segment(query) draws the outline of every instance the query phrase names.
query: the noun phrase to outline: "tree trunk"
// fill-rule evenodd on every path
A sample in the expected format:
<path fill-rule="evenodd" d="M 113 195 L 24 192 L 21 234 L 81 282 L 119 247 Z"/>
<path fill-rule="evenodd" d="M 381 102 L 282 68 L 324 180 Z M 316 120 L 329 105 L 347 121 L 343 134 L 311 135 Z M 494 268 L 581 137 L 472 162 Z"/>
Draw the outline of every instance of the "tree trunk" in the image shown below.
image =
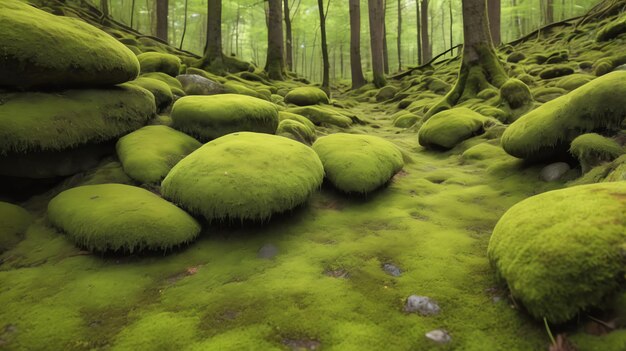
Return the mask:
<path fill-rule="evenodd" d="M 487 88 L 499 88 L 508 78 L 496 54 L 491 38 L 487 12 L 486 0 L 462 0 L 463 24 L 464 41 L 462 62 L 456 84 L 450 92 L 437 104 L 428 111 L 425 118 L 429 118 L 436 113 L 450 108 L 458 103 L 475 97 L 481 91 Z"/>
<path fill-rule="evenodd" d="M 357 89 L 366 84 L 366 82 L 363 75 L 361 63 L 360 44 L 360 0 L 349 0 L 350 28 L 350 61 L 351 71 L 352 89 Z"/>
<path fill-rule="evenodd" d="M 554 22 L 554 7 L 553 0 L 545 0 L 545 23 L 546 25 Z"/>
<path fill-rule="evenodd" d="M 180 42 L 180 46 L 179 49 L 182 50 L 185 37 L 187 28 L 188 10 L 188 0 L 185 0 L 184 7 L 184 16 L 183 29 Z"/>
<path fill-rule="evenodd" d="M 326 15 L 324 11 L 324 5 L 323 0 L 318 0 L 318 5 L 320 20 L 321 43 L 323 62 L 323 78 L 321 87 L 326 93 L 330 98 L 329 75 L 330 65 L 329 60 L 327 44 L 326 31 L 325 21 L 326 19 Z"/>
<path fill-rule="evenodd" d="M 168 42 L 168 20 L 169 4 L 169 0 L 156 0 L 156 17 L 157 21 L 156 28 L 156 36 L 166 42 Z"/>
<path fill-rule="evenodd" d="M 417 40 L 417 64 L 420 65 L 422 64 L 422 60 L 421 31 L 420 0 L 416 0 L 416 18 Z"/>
<path fill-rule="evenodd" d="M 101 0 L 100 3 L 101 11 L 104 17 L 108 17 L 110 16 L 109 9 L 109 0 Z"/>
<path fill-rule="evenodd" d="M 282 24 L 283 20 L 281 0 L 268 0 L 269 5 L 268 22 L 268 40 L 267 57 L 265 69 L 270 79 L 277 80 L 283 80 L 284 67 L 284 54 L 283 31 Z"/>
<path fill-rule="evenodd" d="M 401 43 L 402 21 L 402 0 L 398 0 L 397 2 L 398 12 L 398 17 L 397 38 L 397 45 L 398 65 L 398 71 L 402 71 L 402 47 Z"/>
<path fill-rule="evenodd" d="M 384 74 L 384 54 L 383 50 L 384 38 L 384 13 L 383 0 L 368 0 L 370 31 L 370 43 L 372 62 L 372 67 L 374 84 L 378 88 L 382 87 L 386 85 L 386 80 Z"/>
<path fill-rule="evenodd" d="M 453 17 L 452 0 L 449 0 L 449 22 L 450 20 L 449 27 L 449 34 L 450 46 L 451 48 L 454 47 L 453 30 Z M 453 51 L 451 51 L 451 56 L 454 57 L 454 55 L 455 55 Z"/>
<path fill-rule="evenodd" d="M 223 54 L 221 28 L 221 12 L 222 8 L 221 4 L 221 0 L 208 0 L 207 5 L 207 31 L 205 51 L 201 66 L 206 68 L 207 67 L 212 66 L 214 70 L 223 70 Z"/>
<path fill-rule="evenodd" d="M 135 0 L 132 0 L 131 5 L 130 23 L 130 27 L 133 28 L 134 22 L 135 3 Z"/>
<path fill-rule="evenodd" d="M 420 11 L 421 17 L 420 23 L 421 29 L 421 43 L 422 63 L 426 63 L 432 58 L 432 54 L 430 42 L 429 37 L 429 29 L 428 0 L 421 0 L 421 7 Z"/>
<path fill-rule="evenodd" d="M 284 0 L 284 18 L 286 35 L 285 52 L 285 62 L 288 70 L 293 72 L 293 62 L 292 29 L 290 13 L 289 6 L 289 0 Z"/>
<path fill-rule="evenodd" d="M 491 35 L 493 43 L 496 46 L 500 45 L 501 41 L 501 23 L 500 25 L 501 17 L 501 0 L 487 0 L 488 12 L 488 16 Z"/>
<path fill-rule="evenodd" d="M 383 62 L 384 72 L 385 74 L 389 74 L 389 58 L 387 40 L 386 30 L 386 26 L 384 24 L 383 29 Z"/>

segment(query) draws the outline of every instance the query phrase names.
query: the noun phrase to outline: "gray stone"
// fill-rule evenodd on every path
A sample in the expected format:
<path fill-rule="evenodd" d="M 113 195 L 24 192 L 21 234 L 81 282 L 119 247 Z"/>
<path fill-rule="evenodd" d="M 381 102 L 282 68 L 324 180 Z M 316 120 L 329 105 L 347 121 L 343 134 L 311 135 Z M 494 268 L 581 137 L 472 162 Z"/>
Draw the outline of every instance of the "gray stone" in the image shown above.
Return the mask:
<path fill-rule="evenodd" d="M 184 74 L 176 77 L 181 84 L 184 90 L 187 95 L 210 95 L 221 94 L 225 92 L 221 84 L 199 75 L 191 74 Z"/>
<path fill-rule="evenodd" d="M 440 308 L 438 304 L 433 300 L 428 297 L 423 296 L 411 295 L 407 299 L 404 309 L 405 312 L 411 313 L 416 312 L 423 316 L 434 315 L 438 314 L 440 312 Z"/>
<path fill-rule="evenodd" d="M 383 270 L 387 273 L 392 276 L 397 277 L 401 276 L 401 269 L 394 265 L 389 263 L 385 263 L 383 266 Z"/>
<path fill-rule="evenodd" d="M 265 244 L 264 246 L 259 249 L 257 256 L 259 258 L 266 259 L 270 259 L 275 257 L 279 252 L 279 250 L 275 245 L 271 244 Z"/>
<path fill-rule="evenodd" d="M 448 343 L 452 340 L 451 336 L 445 330 L 441 329 L 437 329 L 429 332 L 425 334 L 426 338 L 427 338 L 437 343 L 443 344 Z"/>
<path fill-rule="evenodd" d="M 541 180 L 548 182 L 555 181 L 559 179 L 566 173 L 570 170 L 570 166 L 564 162 L 558 162 L 547 165 L 543 168 L 540 173 Z"/>

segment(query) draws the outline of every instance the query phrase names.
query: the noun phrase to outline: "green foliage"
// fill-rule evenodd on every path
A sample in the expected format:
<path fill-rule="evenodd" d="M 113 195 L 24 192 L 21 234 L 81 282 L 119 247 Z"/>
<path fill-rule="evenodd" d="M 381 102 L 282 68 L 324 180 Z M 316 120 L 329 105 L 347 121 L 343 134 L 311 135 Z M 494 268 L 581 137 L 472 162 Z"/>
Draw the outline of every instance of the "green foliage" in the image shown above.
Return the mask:
<path fill-rule="evenodd" d="M 509 106 L 513 109 L 519 108 L 527 104 L 532 102 L 533 99 L 530 90 L 526 84 L 520 80 L 513 78 L 509 78 L 500 88 L 500 94 L 503 99 L 507 102 Z"/>
<path fill-rule="evenodd" d="M 315 130 L 310 128 L 310 127 L 299 121 L 291 119 L 286 119 L 281 121 L 280 120 L 276 133 L 276 135 L 282 136 L 310 145 L 314 142 L 316 137 Z"/>
<path fill-rule="evenodd" d="M 146 52 L 137 56 L 141 69 L 141 73 L 160 72 L 167 74 L 175 78 L 180 73 L 181 65 L 181 59 L 175 55 L 157 52 Z"/>
<path fill-rule="evenodd" d="M 0 46 L 2 50 L 0 57 L 0 86 L 21 87 L 54 87 L 103 86 L 121 83 L 134 79 L 139 71 L 139 65 L 135 56 L 130 50 L 106 33 L 75 18 L 55 16 L 15 0 L 8 0 L 0 2 Z"/>
<path fill-rule="evenodd" d="M 156 106 L 155 106 L 158 110 L 168 107 L 172 103 L 174 98 L 170 87 L 168 84 L 160 80 L 146 77 L 142 76 L 128 83 L 129 84 L 135 85 L 150 91 L 154 97 Z"/>
<path fill-rule="evenodd" d="M 20 207 L 9 203 L 0 201 L 0 253 L 4 252 L 12 247 L 21 240 L 24 233 L 33 220 L 33 218 L 27 211 Z"/>
<path fill-rule="evenodd" d="M 329 102 L 328 97 L 324 91 L 318 88 L 314 87 L 297 87 L 288 92 L 285 96 L 285 102 L 293 104 L 300 106 L 304 106 L 320 104 L 328 104 Z"/>
<path fill-rule="evenodd" d="M 523 116 L 509 126 L 502 136 L 502 147 L 510 154 L 516 157 L 528 159 L 543 157 L 549 157 L 566 152 L 571 141 L 580 134 L 597 130 L 618 130 L 626 115 L 626 106 L 623 102 L 626 97 L 626 87 L 623 83 L 626 78 L 626 72 L 613 72 L 590 82 L 564 96 L 560 97 L 548 102 Z"/>
<path fill-rule="evenodd" d="M 211 140 L 230 133 L 241 131 L 248 131 L 274 134 L 279 123 L 278 112 L 275 105 L 267 101 L 243 95 L 231 94 L 222 94 L 207 96 L 187 96 L 177 100 L 173 107 L 171 114 L 174 128 L 191 135 L 202 141 Z"/>
<path fill-rule="evenodd" d="M 324 172 L 322 164 L 313 150 L 302 144 L 284 137 L 258 133 L 243 132 L 230 134 L 214 140 L 206 144 L 186 157 L 174 166 L 162 183 L 162 193 L 167 198 L 195 214 L 201 215 L 209 221 L 222 220 L 254 220 L 261 221 L 269 219 L 271 215 L 289 210 L 305 202 L 308 198 L 321 184 Z"/>
<path fill-rule="evenodd" d="M 330 108 L 319 106 L 305 106 L 301 107 L 290 108 L 285 111 L 295 114 L 301 115 L 307 118 L 316 125 L 329 126 L 336 126 L 346 128 L 352 124 L 352 120 L 348 117 Z"/>
<path fill-rule="evenodd" d="M 344 192 L 364 194 L 369 193 L 379 188 L 386 183 L 403 168 L 404 162 L 400 150 L 392 143 L 379 137 L 368 135 L 361 135 L 341 133 L 337 133 L 320 138 L 313 144 L 313 148 L 322 161 L 326 176 L 335 187 Z"/>
<path fill-rule="evenodd" d="M 485 117 L 478 113 L 466 108 L 455 108 L 437 113 L 425 122 L 418 131 L 418 138 L 420 145 L 429 148 L 438 148 L 451 149 L 462 141 L 476 135 L 482 134 L 486 126 L 495 122 L 492 119 Z"/>
<path fill-rule="evenodd" d="M 169 172 L 173 166 L 190 153 L 202 145 L 191 137 L 166 126 L 156 126 L 146 126 L 119 139 L 116 146 L 118 156 L 124 168 L 124 171 L 132 178 L 142 183 L 148 183 L 153 184 L 160 183 Z"/>
<path fill-rule="evenodd" d="M 531 197 L 517 204 L 507 211 L 497 224 L 490 239 L 488 252 L 490 260 L 500 276 L 505 279 L 513 296 L 524 305 L 531 315 L 539 319 L 544 318 L 553 323 L 567 322 L 580 312 L 601 303 L 606 296 L 618 290 L 618 278 L 623 276 L 625 263 L 622 252 L 626 239 L 626 181 L 573 187 L 545 193 Z"/>
<path fill-rule="evenodd" d="M 576 137 L 572 142 L 570 148 L 570 153 L 578 159 L 581 165 L 583 173 L 585 173 L 595 166 L 603 162 L 611 161 L 620 156 L 624 151 L 620 145 L 614 140 L 595 133 L 588 133 Z"/>
<path fill-rule="evenodd" d="M 51 223 L 62 230 L 80 247 L 99 252 L 110 251 L 131 253 L 143 250 L 161 250 L 166 251 L 192 241 L 200 231 L 200 225 L 185 212 L 145 189 L 121 184 L 103 184 L 82 186 L 66 190 L 52 199 L 48 206 L 48 217 Z"/>

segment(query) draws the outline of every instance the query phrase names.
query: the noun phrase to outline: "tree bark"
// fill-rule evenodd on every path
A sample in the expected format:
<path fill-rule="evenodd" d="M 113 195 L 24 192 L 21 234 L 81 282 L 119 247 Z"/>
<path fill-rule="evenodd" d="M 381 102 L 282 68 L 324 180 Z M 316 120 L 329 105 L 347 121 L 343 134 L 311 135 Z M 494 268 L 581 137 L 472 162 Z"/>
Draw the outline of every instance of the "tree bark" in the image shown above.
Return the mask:
<path fill-rule="evenodd" d="M 421 37 L 421 33 L 420 4 L 420 0 L 416 0 L 416 19 L 417 41 L 417 64 L 420 65 L 422 64 L 422 54 Z"/>
<path fill-rule="evenodd" d="M 549 24 L 554 22 L 554 7 L 553 0 L 545 0 L 545 23 L 543 24 Z"/>
<path fill-rule="evenodd" d="M 104 17 L 108 17 L 110 16 L 109 9 L 109 0 L 101 0 L 100 3 L 101 11 Z"/>
<path fill-rule="evenodd" d="M 180 47 L 178 48 L 182 50 L 185 37 L 187 28 L 188 12 L 188 0 L 185 0 L 184 7 L 184 17 L 183 28 L 180 43 Z"/>
<path fill-rule="evenodd" d="M 156 17 L 157 21 L 156 28 L 156 36 L 166 42 L 168 42 L 168 20 L 169 4 L 169 0 L 156 0 Z"/>
<path fill-rule="evenodd" d="M 432 58 L 432 54 L 430 42 L 429 37 L 429 29 L 428 0 L 421 0 L 421 7 L 420 11 L 421 17 L 420 21 L 421 43 L 422 62 L 428 62 Z"/>
<path fill-rule="evenodd" d="M 325 21 L 326 19 L 326 15 L 324 11 L 324 5 L 323 0 L 318 0 L 318 5 L 320 20 L 321 44 L 322 48 L 323 66 L 323 78 L 321 87 L 326 93 L 330 98 L 329 75 L 330 65 L 329 60 L 327 44 L 326 31 Z"/>
<path fill-rule="evenodd" d="M 349 0 L 350 28 L 350 61 L 351 71 L 352 89 L 357 89 L 366 84 L 366 82 L 363 75 L 361 63 L 360 44 L 360 0 Z"/>
<path fill-rule="evenodd" d="M 454 47 L 453 30 L 453 17 L 452 0 L 449 0 L 449 22 L 450 20 L 449 27 L 449 35 L 450 47 Z M 454 55 L 455 55 L 453 51 L 451 51 L 451 56 L 454 57 Z"/>
<path fill-rule="evenodd" d="M 491 35 L 493 43 L 496 46 L 500 45 L 501 41 L 501 0 L 487 0 L 489 24 L 490 28 Z"/>
<path fill-rule="evenodd" d="M 285 62 L 288 70 L 293 72 L 293 52 L 292 39 L 293 41 L 291 19 L 289 7 L 289 0 L 284 0 L 284 17 L 286 37 L 285 50 Z"/>
<path fill-rule="evenodd" d="M 212 66 L 216 70 L 223 70 L 223 54 L 221 28 L 221 12 L 222 8 L 221 4 L 221 0 L 208 0 L 207 5 L 207 31 L 205 51 L 201 66 L 204 67 Z"/>
<path fill-rule="evenodd" d="M 374 85 L 378 88 L 382 87 L 386 85 L 386 80 L 384 74 L 384 58 L 383 47 L 384 39 L 383 41 L 384 31 L 384 13 L 383 0 L 368 0 L 369 19 L 370 27 L 370 45 L 372 61 L 372 66 Z"/>
<path fill-rule="evenodd" d="M 277 80 L 283 80 L 284 66 L 285 68 L 283 55 L 284 53 L 283 28 L 282 24 L 283 20 L 282 7 L 281 0 L 268 0 L 269 5 L 268 20 L 268 38 L 267 57 L 265 69 L 270 79 Z"/>
<path fill-rule="evenodd" d="M 383 28 L 383 62 L 384 72 L 385 74 L 389 74 L 389 58 L 387 40 L 386 29 L 386 25 L 384 25 Z"/>
<path fill-rule="evenodd" d="M 401 40 L 402 26 L 402 0 L 398 0 L 397 3 L 398 22 L 397 33 L 397 44 L 398 66 L 398 71 L 402 71 L 402 44 Z"/>

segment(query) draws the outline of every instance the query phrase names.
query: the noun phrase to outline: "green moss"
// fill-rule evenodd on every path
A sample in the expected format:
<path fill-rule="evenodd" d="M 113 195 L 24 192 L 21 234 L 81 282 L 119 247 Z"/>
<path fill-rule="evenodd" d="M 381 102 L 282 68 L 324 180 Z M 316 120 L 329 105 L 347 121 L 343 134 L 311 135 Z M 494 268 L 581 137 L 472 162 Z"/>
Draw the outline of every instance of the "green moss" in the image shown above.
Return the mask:
<path fill-rule="evenodd" d="M 376 101 L 379 102 L 386 101 L 391 99 L 397 94 L 399 90 L 396 87 L 389 85 L 383 87 L 379 90 L 378 91 L 375 96 Z"/>
<path fill-rule="evenodd" d="M 196 316 L 187 316 L 181 313 L 163 312 L 144 315 L 135 323 L 126 328 L 116 337 L 111 349 L 122 351 L 144 349 L 148 349 L 168 351 L 177 351 L 185 348 L 197 338 L 197 330 L 201 320 Z"/>
<path fill-rule="evenodd" d="M 576 137 L 572 142 L 570 148 L 570 153 L 578 159 L 581 165 L 583 173 L 585 173 L 595 166 L 596 166 L 604 162 L 609 162 L 615 159 L 624 153 L 624 151 L 620 145 L 614 140 L 595 133 L 588 133 Z"/>
<path fill-rule="evenodd" d="M 134 54 L 122 44 L 104 32 L 77 19 L 59 16 L 55 16 L 18 1 L 1 1 L 0 6 L 0 46 L 2 50 L 0 57 L 0 86 L 45 87 L 106 86 L 125 82 L 134 79 L 139 71 L 139 65 Z"/>
<path fill-rule="evenodd" d="M 314 133 L 315 131 L 315 125 L 307 118 L 301 115 L 285 111 L 279 111 L 279 120 L 281 121 L 288 120 L 292 120 L 297 121 L 303 124 L 313 131 Z"/>
<path fill-rule="evenodd" d="M 441 148 L 448 149 L 452 148 L 462 141 L 475 135 L 482 134 L 485 128 L 488 124 L 493 123 L 493 120 L 466 108 L 456 108 L 440 112 L 429 119 L 422 125 L 418 133 L 418 138 L 420 145 L 430 148 Z"/>
<path fill-rule="evenodd" d="M 314 87 L 299 87 L 291 90 L 285 96 L 285 102 L 293 104 L 300 106 L 304 106 L 320 104 L 328 104 L 329 102 L 328 97 L 324 91 L 318 88 Z"/>
<path fill-rule="evenodd" d="M 231 94 L 236 94 L 249 96 L 265 100 L 269 100 L 269 98 L 257 91 L 251 88 L 238 83 L 230 82 L 230 81 L 223 84 L 224 92 Z"/>
<path fill-rule="evenodd" d="M 167 74 L 160 72 L 152 72 L 146 73 L 141 75 L 141 77 L 145 77 L 154 79 L 159 80 L 169 85 L 170 89 L 173 94 L 178 96 L 182 96 L 186 95 L 183 89 L 182 85 L 179 80 Z"/>
<path fill-rule="evenodd" d="M 181 59 L 175 55 L 157 52 L 147 52 L 137 56 L 141 69 L 141 74 L 152 72 L 161 72 L 169 75 L 175 78 L 180 73 L 181 65 Z"/>
<path fill-rule="evenodd" d="M 615 20 L 603 26 L 597 34 L 596 39 L 600 42 L 608 41 L 615 38 L 621 34 L 626 32 L 626 15 L 622 15 L 622 16 Z"/>
<path fill-rule="evenodd" d="M 243 95 L 229 94 L 201 96 L 187 96 L 177 100 L 173 107 L 171 114 L 174 128 L 191 135 L 202 141 L 214 139 L 233 132 L 244 131 L 249 131 L 274 134 L 279 123 L 278 112 L 274 104 L 263 100 Z"/>
<path fill-rule="evenodd" d="M 310 127 L 299 121 L 290 119 L 285 119 L 280 122 L 276 131 L 276 135 L 282 136 L 310 145 L 314 142 L 316 138 L 315 129 L 311 129 Z"/>
<path fill-rule="evenodd" d="M 535 100 L 544 103 L 555 99 L 559 97 L 568 93 L 565 89 L 557 87 L 548 87 L 542 86 L 532 90 L 532 94 Z"/>
<path fill-rule="evenodd" d="M 513 78 L 508 80 L 501 86 L 500 91 L 501 97 L 507 102 L 509 106 L 513 109 L 519 108 L 529 103 L 531 103 L 533 99 L 530 90 L 526 84 L 520 80 Z"/>
<path fill-rule="evenodd" d="M 328 126 L 329 125 L 347 128 L 352 124 L 352 120 L 348 117 L 332 109 L 320 106 L 306 106 L 302 107 L 290 108 L 285 111 L 304 116 L 316 125 Z"/>
<path fill-rule="evenodd" d="M 128 83 L 129 84 L 135 85 L 145 89 L 151 92 L 155 99 L 156 109 L 163 109 L 167 107 L 172 103 L 174 98 L 170 87 L 168 84 L 160 80 L 155 79 L 141 76 L 141 77 Z"/>
<path fill-rule="evenodd" d="M 521 81 L 527 85 L 530 85 L 534 83 L 535 82 L 535 78 L 529 74 L 523 73 L 524 74 L 520 74 L 517 78 Z"/>
<path fill-rule="evenodd" d="M 401 128 L 408 128 L 414 125 L 419 121 L 420 121 L 420 117 L 415 114 L 408 111 L 402 111 L 393 119 L 393 123 L 394 127 Z"/>
<path fill-rule="evenodd" d="M 175 165 L 162 183 L 162 191 L 165 197 L 179 204 L 191 212 L 205 217 L 208 221 L 221 220 L 267 220 L 271 215 L 289 210 L 305 202 L 312 193 L 320 186 L 323 176 L 323 167 L 318 157 L 309 147 L 284 137 L 258 133 L 241 132 L 227 135 L 206 144 Z"/>
<path fill-rule="evenodd" d="M 472 160 L 478 161 L 494 159 L 501 156 L 507 154 L 500 147 L 487 143 L 481 143 L 471 147 L 463 152 L 461 156 L 463 160 L 468 161 Z"/>
<path fill-rule="evenodd" d="M 174 165 L 187 155 L 202 145 L 191 137 L 166 126 L 146 126 L 119 139 L 116 146 L 118 156 L 127 174 L 134 179 L 142 183 L 160 183 Z"/>
<path fill-rule="evenodd" d="M 602 58 L 596 61 L 593 65 L 594 74 L 597 76 L 601 76 L 606 74 L 612 71 L 616 67 L 623 64 L 626 64 L 626 54 L 619 54 L 609 57 Z"/>
<path fill-rule="evenodd" d="M 285 106 L 284 99 L 284 97 L 280 95 L 276 94 L 272 94 L 270 97 L 270 101 L 276 105 Z"/>
<path fill-rule="evenodd" d="M 51 223 L 62 230 L 79 246 L 97 252 L 112 251 L 131 252 L 145 250 L 168 250 L 191 241 L 199 234 L 200 226 L 192 217 L 178 208 L 145 189 L 119 184 L 103 184 L 82 186 L 65 191 L 53 198 L 48 205 L 48 217 Z"/>
<path fill-rule="evenodd" d="M 9 203 L 0 201 L 0 253 L 1 253 L 9 249 L 21 240 L 27 228 L 33 220 L 32 216 L 27 211 L 20 207 Z"/>
<path fill-rule="evenodd" d="M 626 155 L 622 155 L 613 161 L 599 165 L 593 168 L 574 181 L 568 184 L 568 186 L 572 186 L 596 183 L 604 182 L 621 181 L 626 180 Z"/>
<path fill-rule="evenodd" d="M 43 93 L 37 92 L 0 94 L 0 100 L 4 102 L 0 107 L 0 154 L 17 153 L 45 150 L 61 150 L 87 143 L 96 143 L 110 140 L 136 129 L 145 124 L 155 111 L 154 97 L 148 90 L 125 84 L 116 87 L 98 90 L 70 90 L 54 93 Z"/>
<path fill-rule="evenodd" d="M 521 52 L 514 52 L 507 56 L 507 57 L 506 61 L 512 63 L 516 63 L 521 61 L 525 59 L 527 57 Z"/>
<path fill-rule="evenodd" d="M 549 79 L 563 76 L 573 74 L 574 70 L 570 67 L 565 65 L 554 65 L 556 66 L 549 67 L 542 70 L 539 75 L 542 79 Z"/>
<path fill-rule="evenodd" d="M 580 87 L 594 79 L 595 77 L 591 75 L 585 74 L 573 74 L 561 79 L 556 85 L 556 87 L 564 89 L 570 91 Z"/>
<path fill-rule="evenodd" d="M 619 329 L 604 335 L 594 335 L 584 332 L 569 337 L 569 339 L 578 350 L 593 351 L 620 351 L 626 349 L 626 330 L 622 329 Z"/>
<path fill-rule="evenodd" d="M 386 183 L 398 172 L 403 168 L 404 162 L 400 150 L 392 143 L 379 137 L 368 135 L 360 135 L 341 133 L 338 133 L 319 138 L 312 147 L 322 160 L 326 176 L 335 187 L 346 193 L 359 193 L 363 194 L 371 192 L 379 188 Z"/>
<path fill-rule="evenodd" d="M 622 104 L 626 96 L 626 86 L 622 83 L 626 78 L 626 72 L 615 72 L 596 79 L 562 97 L 552 100 L 523 116 L 508 127 L 502 137 L 502 147 L 510 154 L 516 157 L 529 159 L 543 157 L 550 157 L 567 152 L 570 142 L 579 135 L 588 132 L 599 130 L 618 130 L 626 115 L 626 105 Z"/>
<path fill-rule="evenodd" d="M 500 276 L 505 279 L 513 296 L 526 307 L 530 314 L 539 319 L 546 317 L 549 322 L 558 323 L 568 321 L 581 311 L 600 304 L 605 297 L 618 289 L 618 278 L 624 275 L 625 260 L 622 252 L 626 239 L 626 182 L 615 182 L 574 187 L 540 194 L 520 202 L 507 211 L 497 224 L 490 239 L 488 253 L 491 261 Z"/>

